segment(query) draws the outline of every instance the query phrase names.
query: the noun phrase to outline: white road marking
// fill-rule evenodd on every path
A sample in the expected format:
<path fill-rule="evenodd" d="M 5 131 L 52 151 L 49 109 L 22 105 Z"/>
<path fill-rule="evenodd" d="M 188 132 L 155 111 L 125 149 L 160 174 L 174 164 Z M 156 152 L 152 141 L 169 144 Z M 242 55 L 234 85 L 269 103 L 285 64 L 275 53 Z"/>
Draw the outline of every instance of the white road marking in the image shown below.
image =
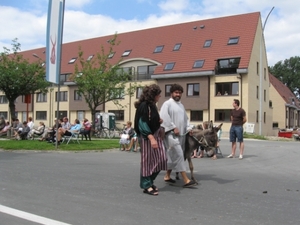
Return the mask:
<path fill-rule="evenodd" d="M 29 213 L 15 209 L 0 205 L 0 212 L 7 214 L 24 219 L 30 221 L 41 224 L 46 225 L 72 225 L 70 224 L 69 224 L 54 220 L 39 216 Z"/>

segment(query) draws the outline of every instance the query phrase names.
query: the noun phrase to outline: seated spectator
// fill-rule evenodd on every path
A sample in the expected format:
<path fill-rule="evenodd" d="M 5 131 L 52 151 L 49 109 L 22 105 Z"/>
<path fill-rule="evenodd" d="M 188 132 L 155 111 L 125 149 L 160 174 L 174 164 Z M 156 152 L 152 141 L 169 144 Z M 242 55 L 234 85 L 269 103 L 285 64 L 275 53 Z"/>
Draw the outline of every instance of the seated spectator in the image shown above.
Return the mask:
<path fill-rule="evenodd" d="M 126 126 L 124 130 L 123 129 L 123 134 L 121 135 L 120 142 L 119 142 L 122 146 L 122 151 L 124 151 L 126 147 L 126 152 L 127 151 L 130 151 L 130 149 L 128 149 L 128 145 L 131 141 L 131 140 L 135 133 L 134 129 L 131 127 L 132 123 L 133 122 L 129 121 L 126 124 Z"/>
<path fill-rule="evenodd" d="M 44 133 L 45 127 L 44 122 L 39 122 L 39 126 L 36 130 L 35 128 L 31 129 L 29 133 L 29 137 L 30 137 L 35 134 L 38 135 L 40 135 Z"/>
<path fill-rule="evenodd" d="M 134 148 L 135 147 L 133 151 L 136 152 L 137 152 L 137 149 L 139 144 L 138 143 L 138 139 L 136 133 L 135 133 L 133 137 L 132 137 L 130 141 L 129 146 L 126 150 L 126 151 L 130 151 L 134 144 Z"/>
<path fill-rule="evenodd" d="M 80 134 L 84 135 L 87 141 L 87 137 L 88 135 L 90 139 L 90 137 L 89 135 L 91 128 L 91 124 L 88 120 L 88 119 L 85 118 L 83 121 L 82 126 L 83 124 L 83 129 L 81 129 Z"/>
<path fill-rule="evenodd" d="M 11 126 L 10 125 L 9 120 L 8 122 L 7 120 L 6 125 L 0 132 L 1 135 L 7 134 L 7 132 Z"/>
<path fill-rule="evenodd" d="M 31 131 L 34 127 L 34 122 L 32 121 L 32 117 L 28 117 L 28 120 L 27 125 L 30 129 Z"/>
<path fill-rule="evenodd" d="M 62 136 L 70 136 L 73 134 L 71 133 L 77 132 L 79 133 L 81 127 L 80 122 L 78 119 L 75 119 L 74 124 L 73 123 L 69 129 L 62 128 L 64 127 L 59 128 L 56 134 L 56 136 L 58 144 L 62 141 L 62 139 L 61 141 Z"/>
<path fill-rule="evenodd" d="M 51 143 L 55 141 L 54 140 L 56 134 L 56 130 L 62 127 L 63 120 L 62 118 L 58 120 L 58 124 L 56 124 L 57 120 L 55 118 L 53 126 L 45 130 L 45 132 L 43 134 L 41 139 L 39 140 L 41 141 L 45 140 L 49 142 L 47 143 Z"/>
<path fill-rule="evenodd" d="M 26 139 L 28 134 L 30 131 L 30 129 L 27 124 L 27 121 L 24 121 L 23 124 L 24 125 L 17 130 L 19 131 L 15 131 L 15 136 L 17 140 L 24 140 Z"/>

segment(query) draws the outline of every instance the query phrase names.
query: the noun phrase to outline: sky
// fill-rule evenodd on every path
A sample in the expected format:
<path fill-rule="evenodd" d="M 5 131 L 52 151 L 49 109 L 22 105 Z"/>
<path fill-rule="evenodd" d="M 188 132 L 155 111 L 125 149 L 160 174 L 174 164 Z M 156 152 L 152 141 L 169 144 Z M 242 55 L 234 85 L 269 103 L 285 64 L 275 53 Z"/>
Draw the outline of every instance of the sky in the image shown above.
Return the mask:
<path fill-rule="evenodd" d="M 278 62 L 296 56 L 300 56 L 300 3 L 296 0 L 216 0 L 105 0 L 65 0 L 65 6 L 63 36 L 63 43 L 103 36 L 119 33 L 193 21 L 241 14 L 255 12 L 260 12 L 264 23 L 273 6 L 274 8 L 268 19 L 264 29 L 264 34 L 269 66 L 273 66 Z M 21 46 L 22 51 L 43 47 L 46 45 L 46 30 L 48 6 L 48 0 L 0 0 L 0 52 L 2 52 L 4 47 L 11 49 L 11 44 L 13 39 L 17 38 Z"/>

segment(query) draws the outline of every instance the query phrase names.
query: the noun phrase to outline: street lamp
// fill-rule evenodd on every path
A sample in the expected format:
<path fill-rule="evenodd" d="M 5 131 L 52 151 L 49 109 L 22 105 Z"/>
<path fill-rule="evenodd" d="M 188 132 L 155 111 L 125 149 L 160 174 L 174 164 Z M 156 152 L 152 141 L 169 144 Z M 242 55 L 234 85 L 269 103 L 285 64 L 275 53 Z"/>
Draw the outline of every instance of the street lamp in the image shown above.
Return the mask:
<path fill-rule="evenodd" d="M 263 97 L 263 74 L 262 51 L 262 42 L 264 34 L 264 30 L 269 16 L 273 10 L 274 8 L 273 6 L 272 8 L 267 16 L 262 28 L 262 33 L 260 39 L 260 96 L 259 103 L 260 101 L 259 108 L 259 135 L 262 135 L 262 122 L 263 114 L 262 105 L 264 100 Z"/>

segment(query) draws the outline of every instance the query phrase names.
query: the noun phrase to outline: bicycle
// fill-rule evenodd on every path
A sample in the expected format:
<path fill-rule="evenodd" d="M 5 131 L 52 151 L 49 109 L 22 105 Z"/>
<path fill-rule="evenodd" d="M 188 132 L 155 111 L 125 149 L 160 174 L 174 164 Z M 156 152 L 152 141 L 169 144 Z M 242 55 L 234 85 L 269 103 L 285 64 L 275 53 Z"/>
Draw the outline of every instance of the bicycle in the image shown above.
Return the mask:
<path fill-rule="evenodd" d="M 109 137 L 109 129 L 105 127 L 102 126 L 98 127 L 100 126 L 96 127 L 95 132 L 95 136 L 99 138 L 105 138 Z"/>
<path fill-rule="evenodd" d="M 122 130 L 117 127 L 116 125 L 110 129 L 108 129 L 108 136 L 109 138 L 113 138 L 115 137 L 119 138 L 123 132 L 124 128 L 125 130 L 126 124 L 123 124 L 123 128 Z"/>

